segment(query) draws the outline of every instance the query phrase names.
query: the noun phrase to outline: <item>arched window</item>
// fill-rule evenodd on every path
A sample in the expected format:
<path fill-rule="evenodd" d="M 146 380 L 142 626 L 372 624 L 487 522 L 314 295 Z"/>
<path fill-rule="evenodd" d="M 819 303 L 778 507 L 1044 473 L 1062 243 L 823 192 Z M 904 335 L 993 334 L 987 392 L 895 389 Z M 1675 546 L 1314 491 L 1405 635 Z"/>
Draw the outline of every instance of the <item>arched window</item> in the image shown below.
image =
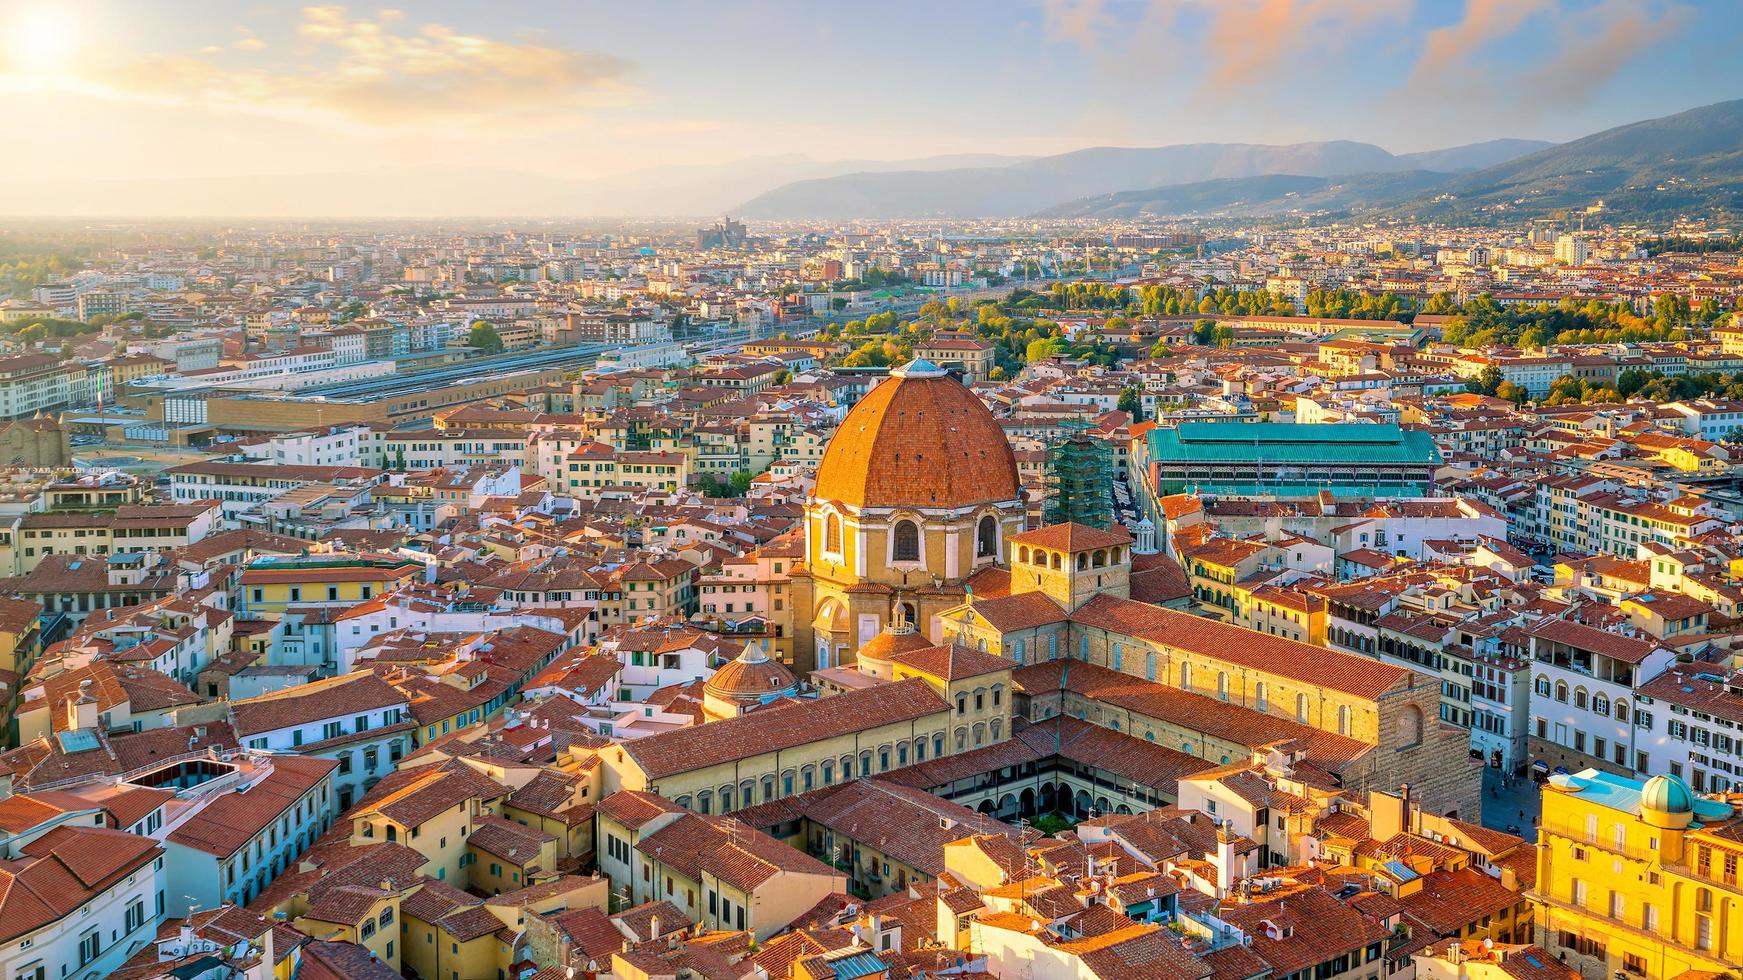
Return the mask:
<path fill-rule="evenodd" d="M 1422 740 L 1424 728 L 1424 715 L 1420 708 L 1415 705 L 1406 705 L 1400 716 L 1399 725 L 1399 739 L 1401 748 L 1418 745 Z"/>
<path fill-rule="evenodd" d="M 1156 681 L 1156 656 L 1154 652 L 1148 652 L 1146 655 L 1146 679 L 1152 681 Z"/>
<path fill-rule="evenodd" d="M 1549 697 L 1551 694 L 1551 682 L 1546 676 L 1540 675 L 1535 678 L 1534 689 L 1536 694 L 1543 697 Z"/>
<path fill-rule="evenodd" d="M 919 529 L 915 522 L 908 520 L 900 520 L 893 527 L 893 560 L 913 562 L 918 561 L 920 556 Z"/>
<path fill-rule="evenodd" d="M 1089 639 L 1086 633 L 1080 636 L 1080 644 L 1079 659 L 1085 661 L 1089 660 Z"/>
<path fill-rule="evenodd" d="M 1554 699 L 1561 703 L 1567 703 L 1568 699 L 1568 688 L 1564 681 L 1556 681 Z"/>
<path fill-rule="evenodd" d="M 1026 641 L 1020 638 L 1015 641 L 1014 652 L 1014 659 L 1019 664 L 1026 664 Z"/>
<path fill-rule="evenodd" d="M 998 552 L 998 545 L 997 522 L 990 514 L 982 517 L 977 526 L 976 551 L 976 557 L 996 557 Z"/>
<path fill-rule="evenodd" d="M 826 516 L 825 525 L 825 535 L 824 550 L 829 553 L 838 554 L 842 553 L 842 531 L 840 518 L 832 513 Z"/>
<path fill-rule="evenodd" d="M 1105 567 L 1107 563 L 1106 553 L 1105 549 L 1095 551 L 1093 555 L 1092 566 L 1098 568 Z"/>
<path fill-rule="evenodd" d="M 1602 716 L 1609 716 L 1611 707 L 1609 699 L 1605 696 L 1601 694 L 1595 694 L 1592 699 L 1591 706 L 1591 710 L 1595 713 Z"/>
<path fill-rule="evenodd" d="M 1121 643 L 1116 642 L 1113 644 L 1112 661 L 1112 669 L 1116 671 L 1123 671 L 1123 648 Z"/>
<path fill-rule="evenodd" d="M 380 915 L 378 920 L 379 928 L 385 929 L 394 923 L 394 913 L 392 908 L 388 907 L 383 910 Z"/>
<path fill-rule="evenodd" d="M 1229 679 L 1227 673 L 1219 671 L 1217 677 L 1217 695 L 1222 701 L 1227 701 L 1229 697 Z"/>
<path fill-rule="evenodd" d="M 1614 703 L 1614 717 L 1616 721 L 1623 723 L 1629 722 L 1629 707 L 1627 702 L 1619 700 Z"/>
<path fill-rule="evenodd" d="M 1191 664 L 1187 662 L 1182 662 L 1180 666 L 1180 687 L 1184 690 L 1192 690 Z"/>
<path fill-rule="evenodd" d="M 1268 697 L 1267 686 L 1265 682 L 1260 681 L 1255 683 L 1255 701 L 1257 710 L 1262 711 L 1268 710 Z"/>
<path fill-rule="evenodd" d="M 1338 734 L 1348 736 L 1350 733 L 1350 727 L 1351 717 L 1349 705 L 1340 705 L 1338 709 Z"/>
<path fill-rule="evenodd" d="M 1582 710 L 1586 709 L 1588 705 L 1588 693 L 1582 686 L 1575 689 L 1574 699 L 1574 703 L 1576 707 Z"/>
<path fill-rule="evenodd" d="M 1076 567 L 1078 571 L 1083 571 L 1088 569 L 1088 557 L 1087 553 L 1079 553 L 1076 557 Z"/>
<path fill-rule="evenodd" d="M 1060 553 L 1054 552 L 1051 557 L 1051 566 L 1053 570 L 1061 570 L 1062 566 L 1062 558 Z"/>
<path fill-rule="evenodd" d="M 1297 694 L 1296 703 L 1297 722 L 1307 724 L 1309 713 L 1309 700 L 1305 693 Z"/>
<path fill-rule="evenodd" d="M 1028 564 L 1030 560 L 1030 554 L 1028 546 L 1020 546 L 1017 553 L 1017 563 Z"/>

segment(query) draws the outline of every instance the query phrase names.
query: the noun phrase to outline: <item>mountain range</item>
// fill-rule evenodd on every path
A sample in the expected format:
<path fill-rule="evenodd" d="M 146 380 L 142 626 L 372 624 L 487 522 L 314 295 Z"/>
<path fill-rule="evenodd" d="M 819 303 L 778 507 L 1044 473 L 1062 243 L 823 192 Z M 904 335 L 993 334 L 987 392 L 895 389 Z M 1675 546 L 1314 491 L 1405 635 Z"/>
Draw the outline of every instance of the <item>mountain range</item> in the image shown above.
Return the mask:
<path fill-rule="evenodd" d="M 1059 218 L 1131 218 L 1143 216 L 1252 218 L 1272 216 L 1353 213 L 1454 223 L 1519 220 L 1592 207 L 1602 201 L 1606 215 L 1638 219 L 1671 217 L 1680 214 L 1722 215 L 1743 212 L 1743 100 L 1733 100 L 1617 127 L 1456 175 L 1425 163 L 1422 170 L 1399 172 L 1349 170 L 1339 175 L 1270 175 L 1175 184 L 1089 196 L 1037 209 L 1040 216 Z"/>
<path fill-rule="evenodd" d="M 1003 217 L 1024 215 L 1077 200 L 1138 188 L 1151 188 L 1214 180 L 1286 174 L 1311 177 L 1424 170 L 1450 172 L 1484 167 L 1551 146 L 1534 140 L 1495 140 L 1428 152 L 1396 155 L 1372 144 L 1348 141 L 1315 142 L 1285 145 L 1202 143 L 1146 148 L 1097 147 L 989 166 L 859 172 L 795 181 L 757 196 L 734 210 L 749 218 L 821 220 L 945 217 Z"/>

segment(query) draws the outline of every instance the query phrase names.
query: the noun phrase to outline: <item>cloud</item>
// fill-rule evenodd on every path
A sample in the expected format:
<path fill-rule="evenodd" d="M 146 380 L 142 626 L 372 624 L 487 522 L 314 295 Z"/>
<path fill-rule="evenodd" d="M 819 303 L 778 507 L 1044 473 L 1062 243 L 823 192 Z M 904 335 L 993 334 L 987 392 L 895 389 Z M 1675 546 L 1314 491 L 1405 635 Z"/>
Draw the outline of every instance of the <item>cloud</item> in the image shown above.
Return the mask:
<path fill-rule="evenodd" d="M 1594 10 L 1588 21 L 1570 23 L 1561 50 L 1548 62 L 1525 75 L 1521 88 L 1533 108 L 1540 111 L 1581 104 L 1592 99 L 1611 78 L 1657 43 L 1683 28 L 1687 11 L 1679 5 L 1657 9 L 1635 3 L 1612 1 Z"/>
<path fill-rule="evenodd" d="M 1555 6 L 1554 0 L 1467 0 L 1463 17 L 1453 24 L 1430 30 L 1425 37 L 1422 52 L 1412 70 L 1409 87 L 1434 86 L 1448 80 L 1485 46 L 1512 35 L 1526 20 Z"/>
<path fill-rule="evenodd" d="M 1589 103 L 1611 78 L 1684 26 L 1687 10 L 1680 5 L 1652 0 L 1611 0 L 1572 9 L 1555 0 L 1469 0 L 1459 21 L 1428 32 L 1404 88 L 1398 94 L 1399 105 L 1444 106 L 1455 92 L 1460 103 L 1506 101 L 1516 113 L 1530 115 Z M 1511 40 L 1528 38 L 1536 57 L 1523 66 L 1496 51 L 1497 47 Z M 1544 31 L 1527 33 L 1535 17 L 1543 23 Z"/>
<path fill-rule="evenodd" d="M 1103 0 L 1043 0 L 1044 27 L 1047 34 L 1052 37 L 1075 42 L 1088 51 L 1100 45 L 1102 31 L 1109 25 Z"/>
<path fill-rule="evenodd" d="M 1058 41 L 1074 43 L 1100 59 L 1107 70 L 1119 76 L 1174 74 L 1189 65 L 1198 68 L 1201 93 L 1277 84 L 1285 80 L 1278 70 L 1323 57 L 1327 51 L 1341 48 L 1380 25 L 1403 20 L 1410 12 L 1412 0 L 1153 0 L 1111 8 L 1101 0 L 1046 0 L 1042 8 L 1047 35 Z"/>
<path fill-rule="evenodd" d="M 1409 0 L 1224 0 L 1214 6 L 1206 34 L 1206 46 L 1212 68 L 1208 82 L 1218 86 L 1247 86 L 1262 76 L 1268 79 L 1278 65 L 1292 63 L 1300 54 L 1320 58 L 1328 46 L 1341 46 L 1358 33 L 1409 14 Z"/>
<path fill-rule="evenodd" d="M 149 56 L 93 72 L 89 80 L 110 87 L 117 96 L 283 116 L 327 115 L 373 125 L 475 120 L 517 115 L 562 118 L 602 105 L 623 103 L 633 91 L 626 80 L 630 66 L 615 57 L 569 50 L 540 43 L 500 39 L 464 32 L 440 23 L 400 26 L 401 11 L 379 11 L 374 19 L 354 17 L 342 6 L 305 6 L 296 31 L 299 44 L 296 60 L 272 65 L 256 59 L 234 65 L 217 58 L 178 54 Z M 234 46 L 254 52 L 267 45 L 249 31 Z"/>

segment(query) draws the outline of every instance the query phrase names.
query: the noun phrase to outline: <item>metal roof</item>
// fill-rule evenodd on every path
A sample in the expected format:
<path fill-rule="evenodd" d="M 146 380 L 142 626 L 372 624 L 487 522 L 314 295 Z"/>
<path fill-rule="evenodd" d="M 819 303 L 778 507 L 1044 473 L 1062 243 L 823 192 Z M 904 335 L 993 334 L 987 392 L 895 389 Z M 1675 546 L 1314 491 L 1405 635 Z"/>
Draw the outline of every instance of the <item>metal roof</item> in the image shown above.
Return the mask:
<path fill-rule="evenodd" d="M 1151 459 L 1161 462 L 1223 461 L 1265 463 L 1300 463 L 1437 464 L 1442 460 L 1428 432 L 1406 431 L 1392 424 L 1338 423 L 1316 424 L 1212 422 L 1184 422 L 1173 428 L 1154 428 L 1148 434 Z"/>

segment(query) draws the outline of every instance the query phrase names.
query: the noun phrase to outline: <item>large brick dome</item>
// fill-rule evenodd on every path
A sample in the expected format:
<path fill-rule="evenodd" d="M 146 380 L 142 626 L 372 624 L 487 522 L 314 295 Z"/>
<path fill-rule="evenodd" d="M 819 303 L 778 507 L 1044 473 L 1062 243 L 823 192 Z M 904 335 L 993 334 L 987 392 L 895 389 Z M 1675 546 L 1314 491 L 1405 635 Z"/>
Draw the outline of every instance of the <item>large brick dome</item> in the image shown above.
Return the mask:
<path fill-rule="evenodd" d="M 929 362 L 918 359 L 894 371 L 853 407 L 830 441 L 818 469 L 814 498 L 858 509 L 907 507 L 948 509 L 1015 500 L 1020 496 L 1017 465 L 1002 427 L 978 397 L 949 374 Z"/>

